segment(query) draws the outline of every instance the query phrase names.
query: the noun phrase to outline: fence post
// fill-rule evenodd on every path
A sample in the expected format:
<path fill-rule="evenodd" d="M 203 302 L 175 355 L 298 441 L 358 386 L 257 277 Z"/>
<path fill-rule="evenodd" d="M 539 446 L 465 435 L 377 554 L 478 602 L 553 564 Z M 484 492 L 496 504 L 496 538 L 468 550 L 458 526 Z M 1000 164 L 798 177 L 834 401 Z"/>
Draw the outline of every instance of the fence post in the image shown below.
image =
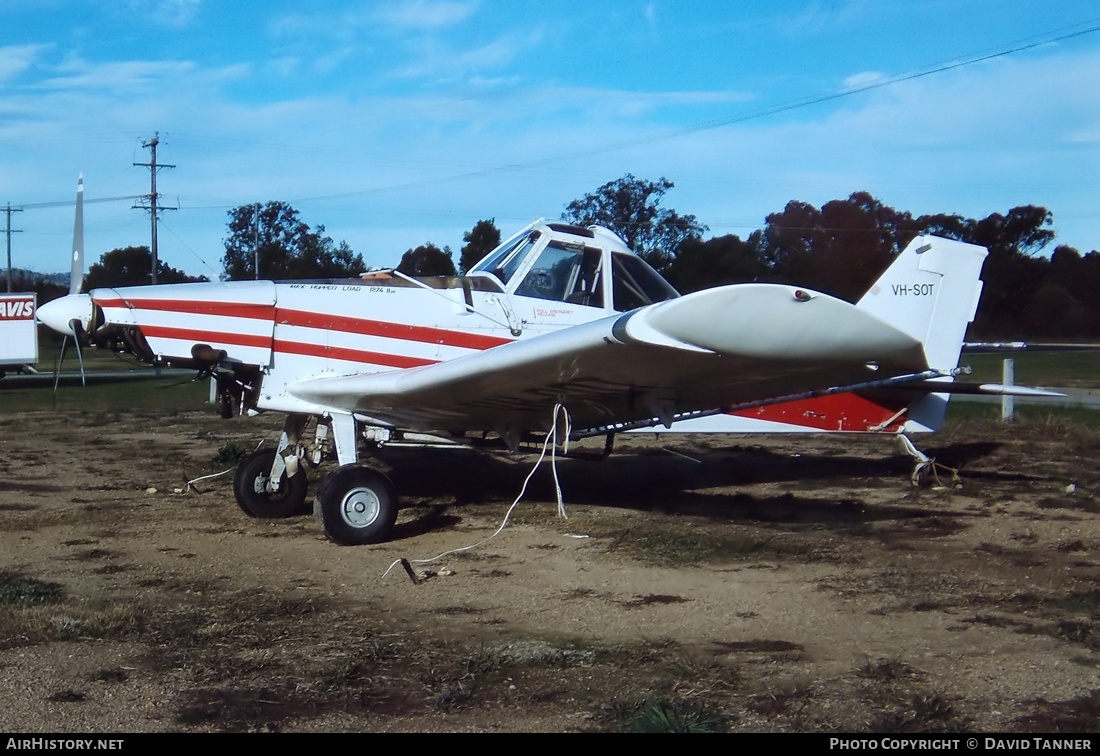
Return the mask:
<path fill-rule="evenodd" d="M 1014 396 L 1008 395 L 1002 395 L 1002 422 L 1008 422 L 1012 420 L 1014 415 Z M 1003 361 L 1003 377 L 1002 384 L 1009 387 L 1014 385 L 1014 360 L 1006 357 Z"/>

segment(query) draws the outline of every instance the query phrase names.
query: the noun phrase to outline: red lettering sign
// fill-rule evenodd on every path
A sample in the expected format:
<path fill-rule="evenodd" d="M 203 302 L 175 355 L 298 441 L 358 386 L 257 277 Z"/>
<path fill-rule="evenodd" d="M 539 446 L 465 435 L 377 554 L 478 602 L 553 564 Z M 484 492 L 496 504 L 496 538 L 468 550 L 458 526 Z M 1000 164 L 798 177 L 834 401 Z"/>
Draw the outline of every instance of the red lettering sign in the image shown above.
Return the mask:
<path fill-rule="evenodd" d="M 11 299 L 9 300 L 0 300 L 0 321 L 5 320 L 34 320 L 34 303 L 32 299 Z"/>

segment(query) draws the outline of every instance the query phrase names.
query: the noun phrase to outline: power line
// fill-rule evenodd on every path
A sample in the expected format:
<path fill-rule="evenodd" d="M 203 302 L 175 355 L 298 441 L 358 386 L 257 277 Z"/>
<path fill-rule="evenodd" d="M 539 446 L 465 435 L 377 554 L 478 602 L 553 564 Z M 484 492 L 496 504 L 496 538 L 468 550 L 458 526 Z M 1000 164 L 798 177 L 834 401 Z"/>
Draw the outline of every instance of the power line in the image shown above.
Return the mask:
<path fill-rule="evenodd" d="M 931 64 L 917 70 L 885 76 L 857 85 L 791 101 L 740 115 L 723 117 L 618 143 L 604 145 L 570 153 L 556 155 L 453 175 L 349 192 L 296 199 L 291 202 L 305 202 L 356 197 L 384 191 L 415 188 L 426 185 L 436 185 L 442 182 L 466 179 L 600 154 L 662 141 L 710 129 L 749 121 L 843 98 L 891 85 L 913 80 L 1006 56 L 1100 31 L 1100 24 L 1079 29 L 1086 24 L 1096 24 L 1100 19 L 1095 19 L 1054 30 L 1018 41 L 1008 48 L 975 55 L 966 59 Z M 1057 33 L 1067 29 L 1076 29 L 1063 33 Z"/>
<path fill-rule="evenodd" d="M 48 202 L 23 204 L 19 209 L 34 209 L 73 206 L 76 200 L 65 200 Z M 122 196 L 91 199 L 86 199 L 83 203 L 88 204 L 122 201 L 130 201 L 147 197 L 149 195 L 126 195 Z"/>

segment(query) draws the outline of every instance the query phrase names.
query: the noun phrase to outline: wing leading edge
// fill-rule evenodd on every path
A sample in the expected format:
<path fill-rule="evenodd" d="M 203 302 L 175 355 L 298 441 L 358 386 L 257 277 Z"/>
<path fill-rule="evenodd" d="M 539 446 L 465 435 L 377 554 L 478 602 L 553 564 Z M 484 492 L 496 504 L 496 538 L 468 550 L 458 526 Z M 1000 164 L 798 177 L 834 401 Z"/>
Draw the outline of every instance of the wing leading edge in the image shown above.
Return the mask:
<path fill-rule="evenodd" d="M 817 292 L 776 284 L 743 284 L 707 290 L 571 328 L 518 341 L 434 365 L 348 377 L 305 380 L 288 387 L 294 396 L 329 407 L 363 414 L 392 425 L 415 429 L 507 430 L 511 432 L 547 430 L 555 403 L 567 406 L 577 428 L 657 418 L 666 423 L 679 414 L 926 371 L 929 367 L 920 341 L 851 304 Z"/>

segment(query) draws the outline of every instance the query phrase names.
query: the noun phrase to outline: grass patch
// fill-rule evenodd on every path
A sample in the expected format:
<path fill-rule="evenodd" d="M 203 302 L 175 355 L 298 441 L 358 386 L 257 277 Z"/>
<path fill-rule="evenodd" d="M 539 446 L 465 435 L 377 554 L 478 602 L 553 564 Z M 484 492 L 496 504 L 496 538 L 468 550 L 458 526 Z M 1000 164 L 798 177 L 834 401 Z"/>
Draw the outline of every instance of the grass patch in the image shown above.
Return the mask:
<path fill-rule="evenodd" d="M 768 639 L 757 639 L 745 641 L 718 642 L 719 646 L 733 652 L 776 654 L 783 654 L 798 653 L 804 650 L 802 645 L 787 641 Z"/>
<path fill-rule="evenodd" d="M 79 703 L 86 700 L 86 694 L 80 691 L 76 691 L 70 690 L 59 691 L 52 694 L 46 698 L 47 701 L 55 703 Z"/>
<path fill-rule="evenodd" d="M 680 596 L 661 594 L 648 594 L 643 596 L 638 596 L 629 601 L 620 602 L 623 607 L 629 609 L 653 605 L 684 603 L 692 600 Z"/>
<path fill-rule="evenodd" d="M 146 612 L 140 605 L 110 601 L 97 601 L 73 605 L 64 602 L 40 604 L 10 609 L 0 613 L 0 650 L 56 641 L 82 641 L 98 639 L 121 639 L 142 632 L 146 625 Z"/>
<path fill-rule="evenodd" d="M 1000 383 L 1003 377 L 1003 362 L 1006 357 L 1013 359 L 1015 364 L 1015 380 L 1019 385 L 1036 386 L 1090 388 L 1100 387 L 1100 351 L 1035 351 L 1021 350 L 1010 353 L 965 354 L 961 361 L 973 368 L 973 374 L 966 380 L 978 383 Z"/>
<path fill-rule="evenodd" d="M 61 600 L 63 593 L 61 584 L 26 577 L 18 573 L 3 571 L 0 575 L 0 605 L 12 607 L 23 607 L 55 603 Z"/>
<path fill-rule="evenodd" d="M 101 669 L 90 676 L 90 681 L 95 682 L 121 683 L 125 682 L 129 679 L 129 675 L 127 671 L 123 669 L 115 668 L 117 669 Z"/>
<path fill-rule="evenodd" d="M 1052 602 L 1054 606 L 1063 611 L 1074 614 L 1088 614 L 1094 618 L 1100 617 L 1100 589 L 1093 589 L 1088 591 L 1071 593 Z"/>
<path fill-rule="evenodd" d="M 621 707 L 616 713 L 624 731 L 638 733 L 711 733 L 725 731 L 725 720 L 718 714 L 688 702 L 665 699 L 645 699 L 628 707 Z"/>
<path fill-rule="evenodd" d="M 1100 634 L 1092 621 L 1086 620 L 1062 620 L 1049 624 L 1031 626 L 1027 631 L 1035 634 L 1048 635 L 1057 639 L 1083 646 L 1093 651 L 1100 651 Z"/>
<path fill-rule="evenodd" d="M 207 401 L 210 392 L 206 382 L 175 376 L 169 378 L 147 378 L 109 383 L 93 383 L 86 386 L 60 386 L 56 392 L 44 387 L 22 388 L 7 388 L 0 386 L 4 399 L 0 404 L 0 414 L 31 412 L 64 412 L 79 416 L 86 416 L 100 424 L 117 422 L 134 412 L 146 416 L 173 416 L 182 412 L 210 410 Z"/>
<path fill-rule="evenodd" d="M 1069 406 L 1031 405 L 1017 403 L 1013 420 L 1009 424 L 1002 423 L 1000 405 L 992 402 L 962 401 L 949 402 L 944 430 L 954 432 L 983 432 L 987 435 L 1012 433 L 1028 435 L 1044 434 L 1048 436 L 1058 437 L 1070 433 L 1079 434 L 1086 438 L 1095 436 L 1100 430 L 1100 411 L 1086 407 Z"/>
<path fill-rule="evenodd" d="M 856 675 L 862 679 L 881 682 L 894 682 L 902 680 L 913 680 L 919 678 L 919 672 L 910 665 L 896 658 L 886 658 L 888 659 L 869 660 L 856 670 Z"/>
<path fill-rule="evenodd" d="M 250 453 L 250 449 L 243 446 L 234 441 L 228 441 L 220 447 L 218 451 L 211 459 L 209 465 L 210 469 L 216 469 L 220 470 L 237 465 L 242 460 Z"/>
<path fill-rule="evenodd" d="M 1063 702 L 1048 702 L 1043 700 L 1037 701 L 1035 713 L 1017 720 L 1022 730 L 1026 732 L 1051 733 L 1082 733 L 1093 734 L 1100 731 L 1100 688 L 1087 695 Z"/>
<path fill-rule="evenodd" d="M 942 692 L 934 691 L 925 691 L 906 695 L 895 701 L 891 710 L 881 715 L 870 724 L 869 731 L 877 733 L 952 733 L 968 731 L 974 720 L 958 709 L 958 700 Z"/>

